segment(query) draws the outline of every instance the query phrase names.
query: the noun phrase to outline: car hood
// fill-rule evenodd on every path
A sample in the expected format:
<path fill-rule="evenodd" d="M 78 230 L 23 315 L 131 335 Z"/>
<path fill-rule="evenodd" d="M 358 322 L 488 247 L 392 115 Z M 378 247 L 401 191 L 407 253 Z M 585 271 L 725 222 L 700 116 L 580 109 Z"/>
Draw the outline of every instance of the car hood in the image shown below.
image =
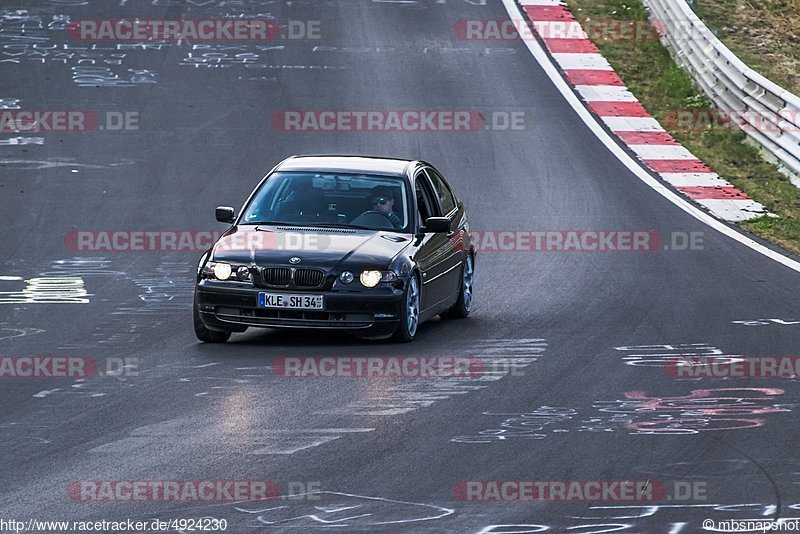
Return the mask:
<path fill-rule="evenodd" d="M 240 226 L 233 228 L 224 234 L 215 245 L 212 256 L 214 260 L 240 264 L 273 265 L 291 265 L 290 258 L 299 258 L 298 267 L 318 267 L 329 270 L 341 264 L 363 267 L 386 268 L 393 257 L 412 242 L 410 236 L 390 232 L 325 228 L 308 228 L 265 226 Z"/>

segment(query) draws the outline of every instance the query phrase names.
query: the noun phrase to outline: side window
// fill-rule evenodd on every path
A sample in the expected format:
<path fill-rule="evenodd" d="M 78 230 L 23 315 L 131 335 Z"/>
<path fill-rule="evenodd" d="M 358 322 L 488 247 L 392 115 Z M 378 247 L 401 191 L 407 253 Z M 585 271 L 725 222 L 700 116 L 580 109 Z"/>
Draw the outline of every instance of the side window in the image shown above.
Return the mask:
<path fill-rule="evenodd" d="M 443 216 L 451 212 L 456 206 L 454 195 L 447 185 L 442 177 L 437 172 L 430 168 L 427 168 L 426 171 L 429 176 L 439 202 Z"/>
<path fill-rule="evenodd" d="M 437 213 L 426 175 L 422 172 L 417 175 L 415 182 L 415 191 L 419 213 L 419 223 L 423 224 L 426 219 L 437 215 Z"/>

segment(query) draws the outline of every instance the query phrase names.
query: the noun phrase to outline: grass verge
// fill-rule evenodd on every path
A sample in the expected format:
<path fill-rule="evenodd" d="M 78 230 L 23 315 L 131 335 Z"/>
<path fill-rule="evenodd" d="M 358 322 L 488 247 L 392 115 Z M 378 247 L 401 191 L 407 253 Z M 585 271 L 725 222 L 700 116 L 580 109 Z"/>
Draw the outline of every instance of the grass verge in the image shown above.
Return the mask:
<path fill-rule="evenodd" d="M 652 36 L 635 39 L 621 39 L 609 34 L 604 40 L 595 39 L 595 43 L 617 72 L 629 89 L 637 96 L 644 106 L 674 137 L 723 178 L 729 181 L 779 217 L 763 217 L 740 224 L 743 228 L 800 255 L 800 191 L 776 167 L 762 158 L 757 148 L 745 143 L 746 135 L 739 131 L 710 126 L 706 128 L 680 128 L 674 119 L 676 112 L 688 110 L 704 111 L 713 109 L 712 104 L 693 83 L 689 75 L 673 61 L 668 51 L 657 39 L 653 38 L 654 32 L 640 32 Z M 634 21 L 635 25 L 649 25 L 647 14 L 641 0 L 566 0 L 569 7 L 579 19 Z"/>
<path fill-rule="evenodd" d="M 796 94 L 800 93 L 800 0 L 694 0 L 694 10 L 719 39 L 749 66 L 776 83 Z"/>

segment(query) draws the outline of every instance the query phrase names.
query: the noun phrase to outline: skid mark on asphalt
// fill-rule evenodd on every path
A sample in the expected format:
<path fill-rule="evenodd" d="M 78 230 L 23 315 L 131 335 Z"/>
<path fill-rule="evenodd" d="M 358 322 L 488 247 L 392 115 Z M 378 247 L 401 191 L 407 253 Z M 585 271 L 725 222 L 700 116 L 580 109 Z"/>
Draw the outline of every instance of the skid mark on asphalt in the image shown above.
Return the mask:
<path fill-rule="evenodd" d="M 399 384 L 377 389 L 374 393 L 344 406 L 313 412 L 317 415 L 388 416 L 405 414 L 432 405 L 437 401 L 449 399 L 455 396 L 487 388 L 493 382 L 518 373 L 538 360 L 547 347 L 545 340 L 538 338 L 524 339 L 495 339 L 483 340 L 465 351 L 468 355 L 482 360 L 484 370 L 479 377 L 432 379 L 417 379 L 401 380 Z"/>
<path fill-rule="evenodd" d="M 91 453 L 140 453 L 149 454 L 155 451 L 174 451 L 176 455 L 188 448 L 198 448 L 230 454 L 230 444 L 235 444 L 237 448 L 244 445 L 247 454 L 262 455 L 286 455 L 323 445 L 349 434 L 370 432 L 375 429 L 360 427 L 327 429 L 323 428 L 236 430 L 225 428 L 211 429 L 198 418 L 188 417 L 145 426 L 131 432 L 130 436 L 92 449 Z M 536 362 L 548 345 L 542 338 L 524 339 L 497 339 L 481 341 L 469 351 L 484 360 L 484 374 L 479 378 L 395 380 L 396 384 L 381 390 L 369 398 L 356 401 L 340 408 L 315 412 L 314 415 L 399 415 L 431 405 L 438 401 L 486 388 L 496 381 Z M 194 395 L 206 398 L 215 392 L 229 396 L 231 391 L 240 391 L 243 385 L 254 383 L 250 375 L 240 378 L 205 376 L 185 376 L 177 380 L 182 384 L 200 384 L 201 388 Z M 186 369 L 222 369 L 216 362 L 203 365 L 187 367 Z M 248 373 L 268 367 L 243 367 L 236 370 Z"/>
<path fill-rule="evenodd" d="M 509 413 L 487 411 L 482 414 L 501 421 L 494 426 L 471 435 L 458 435 L 450 440 L 456 443 L 479 444 L 504 442 L 510 440 L 542 440 L 549 436 L 573 432 L 626 432 L 632 435 L 693 435 L 703 432 L 751 429 L 764 426 L 767 421 L 766 416 L 790 412 L 799 405 L 794 398 L 784 398 L 786 391 L 780 388 L 726 387 L 711 387 L 686 390 L 686 380 L 676 379 L 676 385 L 682 388 L 679 395 L 652 395 L 642 391 L 625 391 L 622 399 L 593 401 L 590 411 L 574 406 L 541 406 L 525 412 Z M 662 373 L 678 360 L 690 357 L 735 357 L 708 343 L 675 343 L 665 344 L 622 346 L 614 349 L 623 353 L 621 360 L 629 366 L 658 370 Z"/>
<path fill-rule="evenodd" d="M 326 491 L 308 493 L 318 499 L 293 502 L 287 501 L 287 504 L 255 508 L 241 505 L 234 507 L 236 511 L 254 516 L 254 523 L 249 526 L 282 524 L 293 527 L 310 528 L 324 526 L 349 527 L 360 527 L 417 522 L 435 520 L 453 514 L 455 510 L 429 504 L 417 503 L 374 497 Z"/>
<path fill-rule="evenodd" d="M 22 443 L 27 448 L 31 444 L 49 444 L 51 441 L 40 436 L 52 430 L 51 426 L 38 423 L 26 422 L 10 422 L 0 423 L 0 446 L 2 446 L 5 454 L 9 454 L 13 445 Z"/>
<path fill-rule="evenodd" d="M 633 534 L 647 533 L 670 534 L 686 534 L 700 532 L 731 532 L 731 530 L 721 530 L 708 527 L 707 520 L 718 523 L 722 521 L 754 522 L 765 521 L 770 518 L 776 518 L 776 512 L 780 507 L 772 504 L 752 502 L 746 503 L 731 502 L 727 503 L 718 501 L 714 503 L 692 504 L 589 505 L 580 515 L 565 515 L 553 522 L 542 523 L 538 522 L 517 523 L 513 525 L 489 525 L 477 534 L 503 533 L 576 532 L 588 534 L 597 534 L 611 532 L 621 532 Z M 792 524 L 794 515 L 800 505 L 792 504 L 784 507 L 782 515 L 789 516 L 776 520 L 787 524 L 779 530 L 796 530 Z M 539 510 L 541 516 L 549 515 L 543 510 Z M 708 518 L 705 522 L 697 516 Z M 514 528 L 513 532 L 507 528 Z"/>
<path fill-rule="evenodd" d="M 134 303 L 120 305 L 113 310 L 111 315 L 130 315 L 125 321 L 113 319 L 98 324 L 91 335 L 62 343 L 58 348 L 62 350 L 92 350 L 100 347 L 122 349 L 140 347 L 148 331 L 161 331 L 168 319 L 151 317 L 155 314 L 173 315 L 177 313 L 186 314 L 191 308 L 194 285 L 194 280 L 191 274 L 175 277 L 175 273 L 192 273 L 192 263 L 169 260 L 163 260 L 155 270 L 155 275 L 141 276 L 137 277 L 113 268 L 111 260 L 101 256 L 89 256 L 67 258 L 51 262 L 50 271 L 43 272 L 40 276 L 109 277 L 129 281 L 139 288 L 139 293 Z"/>
<path fill-rule="evenodd" d="M 129 278 L 125 272 L 113 268 L 111 260 L 100 256 L 66 258 L 52 261 L 47 269 L 28 281 L 19 276 L 0 276 L 0 287 L 6 288 L 5 284 L 17 284 L 8 288 L 16 291 L 0 292 L 0 303 L 12 304 L 85 303 L 94 295 L 87 293 L 85 282 L 98 277 Z M 91 335 L 84 335 L 77 339 L 65 341 L 58 346 L 58 350 L 92 350 L 101 347 L 110 347 L 119 348 L 130 347 L 141 341 L 142 335 L 147 329 L 158 329 L 166 322 L 162 319 L 148 320 L 134 318 L 122 323 L 118 321 L 108 321 L 98 324 Z M 13 328 L 3 324 L 0 328 L 0 340 L 40 333 L 45 331 L 37 328 Z M 25 288 L 19 288 L 24 282 Z"/>
<path fill-rule="evenodd" d="M 4 138 L 0 139 L 0 146 L 16 146 L 39 145 L 45 145 L 45 138 L 41 137 L 24 137 L 18 136 L 16 137 Z"/>
<path fill-rule="evenodd" d="M 795 326 L 800 325 L 800 320 L 794 319 L 780 319 L 774 318 L 772 319 L 764 319 L 736 320 L 732 321 L 733 324 L 737 324 L 745 326 L 770 326 L 774 325 L 787 326 Z"/>
<path fill-rule="evenodd" d="M 110 395 L 117 394 L 125 389 L 135 387 L 134 383 L 127 381 L 126 377 L 114 377 L 101 376 L 88 379 L 78 379 L 68 387 L 50 389 L 41 391 L 33 395 L 33 398 L 46 398 L 56 396 L 83 397 L 83 398 L 96 399 Z"/>
<path fill-rule="evenodd" d="M 90 335 L 80 339 L 65 342 L 59 345 L 59 350 L 89 350 L 93 351 L 101 347 L 105 349 L 111 348 L 132 349 L 136 348 L 141 349 L 142 338 L 150 331 L 162 330 L 166 320 L 143 320 L 132 319 L 122 324 L 118 321 L 105 321 L 98 324 Z"/>
<path fill-rule="evenodd" d="M 653 367 L 664 369 L 678 360 L 689 357 L 714 356 L 737 356 L 726 354 L 722 350 L 708 343 L 701 343 L 681 343 L 623 346 L 614 349 L 623 353 L 622 360 L 627 365 L 635 367 Z"/>
<path fill-rule="evenodd" d="M 130 280 L 142 290 L 138 297 L 141 304 L 134 307 L 120 307 L 113 311 L 113 315 L 144 314 L 187 314 L 191 310 L 196 282 L 192 263 L 185 261 L 163 260 L 155 270 L 155 274 L 141 277 L 134 277 Z"/>
<path fill-rule="evenodd" d="M 131 436 L 90 449 L 90 453 L 132 454 L 137 453 L 148 455 L 156 453 L 183 454 L 188 450 L 201 449 L 205 453 L 218 451 L 219 454 L 230 455 L 231 450 L 245 447 L 245 454 L 260 455 L 288 455 L 336 440 L 348 434 L 373 432 L 374 428 L 309 428 L 287 429 L 255 429 L 251 430 L 232 428 L 223 424 L 213 429 L 200 417 L 192 416 L 174 419 L 138 428 L 130 432 Z"/>
<path fill-rule="evenodd" d="M 18 328 L 12 327 L 0 326 L 0 341 L 33 335 L 45 332 L 46 331 L 41 329 L 35 328 Z"/>
<path fill-rule="evenodd" d="M 5 168 L 11 168 L 23 170 L 39 170 L 69 167 L 73 168 L 96 169 L 107 169 L 137 163 L 130 160 L 123 160 L 106 164 L 97 164 L 77 163 L 75 158 L 64 159 L 52 158 L 47 160 L 4 159 L 0 159 L 0 167 Z"/>
<path fill-rule="evenodd" d="M 634 434 L 645 435 L 691 435 L 699 432 L 757 428 L 767 424 L 764 415 L 791 412 L 798 404 L 782 396 L 787 392 L 781 388 L 725 387 L 709 387 L 694 389 L 685 395 L 661 395 L 651 396 L 641 391 L 625 391 L 625 399 L 595 403 L 594 407 L 602 412 L 611 413 L 621 419 L 627 417 L 631 419 L 623 425 Z M 730 354 L 708 343 L 680 343 L 625 346 L 614 348 L 623 353 L 622 359 L 627 365 L 649 368 L 658 368 L 664 373 L 678 361 L 693 357 L 740 358 L 740 355 Z M 685 390 L 686 379 L 676 379 L 676 384 Z M 710 384 L 718 383 L 711 379 Z"/>
<path fill-rule="evenodd" d="M 454 509 L 434 504 L 399 500 L 380 497 L 333 491 L 314 491 L 267 503 L 247 502 L 228 504 L 202 505 L 165 512 L 160 516 L 167 519 L 181 512 L 191 513 L 193 518 L 201 516 L 227 519 L 230 532 L 249 532 L 269 526 L 281 526 L 303 532 L 320 528 L 331 528 L 341 531 L 351 532 L 355 529 L 368 532 L 375 532 L 374 528 L 383 525 L 414 525 L 419 529 L 427 522 L 442 519 L 454 514 Z"/>
<path fill-rule="evenodd" d="M 31 137 L 15 136 L 17 137 L 0 138 L 0 146 L 16 146 L 39 145 L 44 145 L 45 141 L 45 137 Z M 0 110 L 21 109 L 20 103 L 23 101 L 18 98 L 0 98 Z M 4 132 L 16 133 L 20 133 L 19 129 L 13 127 L 13 121 L 8 121 L 12 123 L 0 129 Z M 2 32 L 2 21 L 5 15 L 0 15 L 0 32 Z"/>
<path fill-rule="evenodd" d="M 12 289 L 8 291 L 0 291 L 0 304 L 19 304 L 23 305 L 30 304 L 88 304 L 92 295 L 87 292 L 84 285 L 84 280 L 80 277 L 51 276 L 47 277 L 33 277 L 29 279 L 24 279 L 20 276 L 2 275 L 0 279 L 2 289 Z"/>
<path fill-rule="evenodd" d="M 463 352 L 481 360 L 481 376 L 461 379 L 440 378 L 404 379 L 391 379 L 391 385 L 374 393 L 368 398 L 360 399 L 341 407 L 314 412 L 313 415 L 397 415 L 432 405 L 437 401 L 485 388 L 503 377 L 519 375 L 528 366 L 534 363 L 547 346 L 543 339 L 497 339 L 484 341 Z M 273 377 L 274 367 L 268 365 L 237 367 L 233 369 L 239 374 L 235 377 L 206 375 L 200 376 L 185 375 L 177 380 L 180 386 L 192 386 L 194 396 L 211 397 L 224 396 L 244 385 L 257 385 Z M 229 371 L 217 361 L 197 366 L 170 366 L 169 369 L 182 369 L 188 371 L 210 368 L 210 372 L 218 371 L 225 373 Z M 366 378 L 352 380 L 375 380 Z M 158 368 L 161 372 L 167 368 Z"/>

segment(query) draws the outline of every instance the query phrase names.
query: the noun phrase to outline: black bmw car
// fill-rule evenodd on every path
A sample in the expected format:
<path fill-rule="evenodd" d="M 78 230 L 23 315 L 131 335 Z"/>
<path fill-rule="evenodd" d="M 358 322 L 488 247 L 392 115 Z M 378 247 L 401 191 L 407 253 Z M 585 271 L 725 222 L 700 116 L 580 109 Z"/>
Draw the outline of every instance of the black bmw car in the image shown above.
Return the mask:
<path fill-rule="evenodd" d="M 226 342 L 233 332 L 243 332 L 249 327 L 341 329 L 376 338 L 393 336 L 399 341 L 412 341 L 421 322 L 436 316 L 466 318 L 472 308 L 475 255 L 465 209 L 440 173 L 427 162 L 384 158 L 344 156 L 293 156 L 278 164 L 253 191 L 238 216 L 232 207 L 218 207 L 216 220 L 233 225 L 200 260 L 194 302 L 194 326 L 197 338 L 206 343 Z"/>

